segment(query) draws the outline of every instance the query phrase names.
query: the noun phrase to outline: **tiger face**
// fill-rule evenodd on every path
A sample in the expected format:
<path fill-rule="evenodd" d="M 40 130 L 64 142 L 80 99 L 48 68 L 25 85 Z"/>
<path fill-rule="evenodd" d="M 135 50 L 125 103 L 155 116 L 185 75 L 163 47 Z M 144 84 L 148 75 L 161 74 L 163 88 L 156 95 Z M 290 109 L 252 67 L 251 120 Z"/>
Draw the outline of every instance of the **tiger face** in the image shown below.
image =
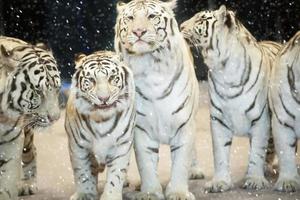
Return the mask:
<path fill-rule="evenodd" d="M 100 51 L 87 56 L 83 54 L 79 55 L 76 59 L 76 69 L 77 69 L 73 78 L 73 88 L 76 87 L 76 95 L 75 104 L 80 113 L 87 114 L 95 113 L 103 117 L 110 117 L 111 115 L 124 109 L 128 106 L 130 101 L 127 100 L 134 94 L 130 94 L 131 87 L 128 83 L 133 81 L 132 76 L 125 65 L 117 54 L 107 51 Z"/>
<path fill-rule="evenodd" d="M 19 46 L 11 50 L 7 50 L 4 46 L 1 46 L 1 63 L 3 68 L 7 69 L 6 72 L 7 77 L 2 99 L 1 108 L 6 114 L 8 116 L 13 118 L 21 115 L 25 116 L 26 122 L 29 125 L 33 127 L 44 127 L 49 125 L 60 118 L 60 111 L 58 99 L 61 83 L 60 76 L 55 59 L 50 51 L 39 45 L 35 46 L 27 44 Z"/>
<path fill-rule="evenodd" d="M 190 19 L 182 23 L 180 26 L 181 31 L 184 37 L 191 46 L 195 46 L 201 48 L 208 48 L 211 46 L 212 40 L 216 33 L 221 33 L 225 34 L 226 30 L 231 27 L 232 23 L 231 19 L 234 14 L 232 11 L 228 11 L 223 4 L 218 10 L 212 11 L 202 11 L 196 14 Z"/>
<path fill-rule="evenodd" d="M 172 9 L 176 6 L 176 1 L 168 2 L 161 2 L 157 0 L 134 0 L 126 4 L 120 2 L 117 6 L 118 14 L 117 21 L 115 29 L 117 39 L 119 43 L 117 45 L 118 50 L 122 53 L 121 48 L 124 48 L 128 53 L 133 54 L 143 54 L 155 51 L 156 49 L 163 48 L 167 45 L 168 41 L 168 37 L 174 35 L 177 30 L 177 25 Z"/>

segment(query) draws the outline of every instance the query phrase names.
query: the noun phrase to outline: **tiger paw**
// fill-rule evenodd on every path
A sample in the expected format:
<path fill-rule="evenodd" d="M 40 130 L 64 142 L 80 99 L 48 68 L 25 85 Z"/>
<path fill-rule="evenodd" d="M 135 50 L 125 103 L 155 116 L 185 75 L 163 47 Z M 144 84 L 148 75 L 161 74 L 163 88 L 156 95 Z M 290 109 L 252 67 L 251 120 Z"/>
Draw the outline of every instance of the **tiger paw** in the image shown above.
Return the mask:
<path fill-rule="evenodd" d="M 104 192 L 101 196 L 100 200 L 122 200 L 122 193 L 120 192 L 112 192 L 110 193 Z"/>
<path fill-rule="evenodd" d="M 204 174 L 201 169 L 200 167 L 191 167 L 191 169 L 189 171 L 189 179 L 192 180 L 199 179 L 203 179 L 205 178 Z"/>
<path fill-rule="evenodd" d="M 137 193 L 134 197 L 133 200 L 163 200 L 165 199 L 163 194 L 159 192 L 152 193 L 146 192 L 141 192 Z"/>
<path fill-rule="evenodd" d="M 279 178 L 274 187 L 274 190 L 281 192 L 288 192 L 286 193 L 297 192 L 295 191 L 300 190 L 300 182 L 298 178 L 298 180 L 296 179 L 290 178 L 292 179 L 283 178 Z"/>
<path fill-rule="evenodd" d="M 179 193 L 173 192 L 175 193 L 171 193 L 167 195 L 166 196 L 166 200 L 195 200 L 195 198 L 193 194 L 191 192 Z"/>
<path fill-rule="evenodd" d="M 99 199 L 97 197 L 97 195 L 90 193 L 79 193 L 77 192 L 71 196 L 70 200 L 95 200 Z"/>
<path fill-rule="evenodd" d="M 268 181 L 262 176 L 263 177 L 257 176 L 259 177 L 247 177 L 245 182 L 243 186 L 244 189 L 257 190 L 267 189 L 270 185 Z"/>
<path fill-rule="evenodd" d="M 11 195 L 9 191 L 3 190 L 0 189 L 0 199 L 3 200 L 11 200 L 12 199 Z"/>
<path fill-rule="evenodd" d="M 232 186 L 231 182 L 228 182 L 224 180 L 213 180 L 205 184 L 205 192 L 211 193 L 215 193 L 224 192 L 229 190 L 233 187 Z"/>
<path fill-rule="evenodd" d="M 36 194 L 38 190 L 37 185 L 35 179 L 34 181 L 30 180 L 32 181 L 24 181 L 23 180 L 22 185 L 19 186 L 18 191 L 18 195 L 21 196 L 31 195 Z"/>

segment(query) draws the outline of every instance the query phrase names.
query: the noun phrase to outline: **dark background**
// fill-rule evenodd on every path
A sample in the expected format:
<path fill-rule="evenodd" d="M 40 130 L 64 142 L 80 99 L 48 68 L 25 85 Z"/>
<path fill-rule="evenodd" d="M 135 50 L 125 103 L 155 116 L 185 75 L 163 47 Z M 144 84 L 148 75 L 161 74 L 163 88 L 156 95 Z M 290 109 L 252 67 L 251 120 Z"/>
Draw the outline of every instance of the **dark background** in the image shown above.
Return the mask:
<path fill-rule="evenodd" d="M 114 28 L 116 13 L 115 5 L 117 0 L 0 0 L 0 34 L 19 38 L 31 43 L 42 42 L 46 43 L 53 51 L 62 72 L 62 76 L 65 80 L 69 80 L 74 71 L 74 54 L 81 52 L 89 54 L 94 51 L 103 49 L 112 50 L 113 48 Z M 282 42 L 286 41 L 300 29 L 300 0 L 289 1 L 283 0 L 221 0 L 178 0 L 178 6 L 176 10 L 176 16 L 179 24 L 183 21 L 191 17 L 197 12 L 206 9 L 216 9 L 223 3 L 229 8 L 236 11 L 238 17 L 243 23 L 258 40 L 272 40 Z M 196 66 L 196 73 L 199 80 L 206 79 L 207 69 L 202 62 L 200 56 L 194 53 Z"/>

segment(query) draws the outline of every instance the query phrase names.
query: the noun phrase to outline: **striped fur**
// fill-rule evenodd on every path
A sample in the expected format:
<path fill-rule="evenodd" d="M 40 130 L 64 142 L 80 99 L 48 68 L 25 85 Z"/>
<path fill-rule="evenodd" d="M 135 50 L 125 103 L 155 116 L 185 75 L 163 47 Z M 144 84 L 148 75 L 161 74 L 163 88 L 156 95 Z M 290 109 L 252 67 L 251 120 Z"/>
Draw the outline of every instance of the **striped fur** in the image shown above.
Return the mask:
<path fill-rule="evenodd" d="M 245 182 L 243 187 L 249 189 L 262 189 L 268 186 L 268 182 L 264 177 L 264 165 L 266 154 L 266 150 L 270 133 L 270 125 L 268 99 L 269 78 L 274 59 L 281 46 L 277 43 L 268 41 L 258 42 L 242 24 L 238 20 L 232 11 L 227 10 L 225 6 L 221 6 L 218 10 L 200 12 L 190 19 L 181 25 L 182 33 L 187 40 L 201 50 L 205 62 L 209 68 L 209 89 L 211 105 L 210 111 L 211 117 L 211 127 L 213 143 L 215 172 L 213 180 L 206 185 L 206 189 L 210 192 L 222 192 L 230 189 L 232 184 L 229 169 L 229 153 L 233 136 L 245 136 L 250 138 L 250 143 L 251 147 L 250 152 L 248 169 Z"/>
<path fill-rule="evenodd" d="M 76 187 L 76 193 L 72 195 L 71 200 L 98 199 L 97 182 L 98 173 L 103 171 L 105 166 L 107 166 L 107 178 L 103 194 L 101 196 L 101 200 L 121 200 L 123 183 L 126 176 L 127 168 L 129 164 L 130 153 L 133 142 L 133 129 L 135 118 L 135 108 L 134 103 L 135 91 L 132 73 L 120 59 L 118 55 L 112 52 L 96 52 L 88 56 L 80 55 L 76 61 L 76 71 L 73 77 L 70 95 L 67 103 L 65 125 L 69 140 L 69 149 Z"/>
<path fill-rule="evenodd" d="M 297 171 L 295 152 L 297 145 L 297 140 L 300 136 L 300 96 L 298 91 L 300 90 L 300 31 L 298 31 L 285 45 L 276 57 L 275 66 L 272 71 L 271 78 L 270 96 L 272 113 L 272 127 L 275 145 L 279 160 L 280 174 L 274 189 L 285 192 L 294 192 L 300 189 L 300 177 Z"/>
<path fill-rule="evenodd" d="M 118 10 L 118 15 L 115 28 L 115 49 L 123 55 L 124 59 L 133 71 L 136 85 L 136 92 L 137 120 L 135 130 L 135 149 L 137 162 L 141 179 L 141 192 L 136 195 L 135 199 L 139 200 L 151 198 L 152 199 L 164 199 L 161 185 L 157 176 L 157 172 L 158 156 L 160 144 L 166 144 L 170 145 L 172 160 L 171 178 L 165 193 L 166 199 L 185 199 L 189 200 L 194 199 L 194 195 L 189 192 L 187 183 L 189 171 L 193 154 L 192 151 L 194 143 L 194 133 L 196 132 L 195 115 L 198 109 L 198 83 L 196 79 L 192 57 L 190 51 L 178 29 L 178 26 L 172 10 L 176 5 L 176 1 L 163 2 L 156 0 L 134 0 L 126 4 L 119 4 L 117 8 Z M 193 168 L 199 169 L 197 165 Z"/>
<path fill-rule="evenodd" d="M 35 46 L 14 38 L 4 37 L 0 37 L 0 80 L 1 84 L 0 93 L 1 106 L 0 111 L 0 200 L 17 199 L 18 191 L 17 184 L 20 178 L 21 161 L 22 161 L 23 173 L 22 183 L 19 188 L 19 194 L 26 195 L 36 192 L 36 178 L 35 148 L 33 144 L 33 135 L 34 128 L 45 127 L 50 125 L 59 118 L 60 112 L 58 102 L 58 94 L 60 86 L 60 78 L 55 59 L 50 51 L 45 49 L 41 44 Z"/>

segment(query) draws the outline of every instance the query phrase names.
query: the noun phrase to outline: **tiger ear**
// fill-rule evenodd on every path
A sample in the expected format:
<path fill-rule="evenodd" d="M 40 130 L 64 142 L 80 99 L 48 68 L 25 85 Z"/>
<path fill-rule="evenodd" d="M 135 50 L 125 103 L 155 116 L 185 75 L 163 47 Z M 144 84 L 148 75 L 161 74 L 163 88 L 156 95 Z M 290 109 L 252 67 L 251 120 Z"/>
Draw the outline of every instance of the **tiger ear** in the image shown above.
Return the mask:
<path fill-rule="evenodd" d="M 77 53 L 79 54 L 75 54 L 75 69 L 77 69 L 81 67 L 83 58 L 87 57 L 86 56 L 86 55 L 82 53 Z"/>
<path fill-rule="evenodd" d="M 8 50 L 2 45 L 0 47 L 0 64 L 1 68 L 4 67 L 5 67 L 4 69 L 8 71 L 10 71 L 14 70 L 15 63 L 13 63 L 13 59 L 11 59 L 13 54 L 13 52 Z"/>
<path fill-rule="evenodd" d="M 119 1 L 118 3 L 117 1 L 117 5 L 116 8 L 117 6 L 117 11 L 118 13 L 122 12 L 124 8 L 126 5 L 127 4 L 121 1 Z"/>
<path fill-rule="evenodd" d="M 217 15 L 220 21 L 221 19 L 223 22 L 227 13 L 227 9 L 225 5 L 221 5 L 219 9 L 218 10 L 218 15 Z"/>
<path fill-rule="evenodd" d="M 45 43 L 39 42 L 40 43 L 36 43 L 35 46 L 38 48 L 48 51 L 50 51 L 50 49 Z"/>
<path fill-rule="evenodd" d="M 164 5 L 172 10 L 174 10 L 177 6 L 177 0 L 169 0 L 162 3 L 164 4 Z"/>

